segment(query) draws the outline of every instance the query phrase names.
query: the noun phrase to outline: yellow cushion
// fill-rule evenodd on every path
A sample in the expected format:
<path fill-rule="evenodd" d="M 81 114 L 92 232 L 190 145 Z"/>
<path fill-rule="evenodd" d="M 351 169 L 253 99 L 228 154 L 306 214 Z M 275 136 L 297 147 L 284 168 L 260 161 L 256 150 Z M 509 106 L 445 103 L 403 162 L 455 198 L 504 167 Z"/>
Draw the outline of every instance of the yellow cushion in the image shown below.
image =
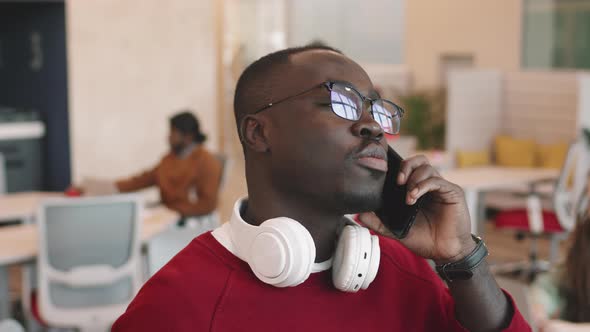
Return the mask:
<path fill-rule="evenodd" d="M 467 167 L 484 166 L 490 164 L 490 157 L 488 151 L 457 151 L 457 166 L 461 168 Z"/>
<path fill-rule="evenodd" d="M 506 136 L 498 136 L 495 140 L 495 163 L 500 166 L 511 167 L 535 167 L 535 144 L 533 140 L 517 139 Z"/>
<path fill-rule="evenodd" d="M 565 160 L 567 153 L 568 149 L 568 145 L 564 143 L 555 143 L 557 144 L 545 145 L 537 145 L 537 166 L 545 168 L 561 169 Z"/>

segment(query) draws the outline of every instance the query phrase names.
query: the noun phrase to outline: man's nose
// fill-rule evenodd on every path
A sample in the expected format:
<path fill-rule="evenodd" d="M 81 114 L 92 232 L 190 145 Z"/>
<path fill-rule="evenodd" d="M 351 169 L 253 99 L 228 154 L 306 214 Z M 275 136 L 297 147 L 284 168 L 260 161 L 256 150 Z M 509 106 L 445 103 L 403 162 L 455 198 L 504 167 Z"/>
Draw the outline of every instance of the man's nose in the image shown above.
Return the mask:
<path fill-rule="evenodd" d="M 360 119 L 353 124 L 352 129 L 354 135 L 370 140 L 379 141 L 383 138 L 384 132 L 381 126 L 376 122 L 372 116 L 369 111 L 363 111 Z"/>

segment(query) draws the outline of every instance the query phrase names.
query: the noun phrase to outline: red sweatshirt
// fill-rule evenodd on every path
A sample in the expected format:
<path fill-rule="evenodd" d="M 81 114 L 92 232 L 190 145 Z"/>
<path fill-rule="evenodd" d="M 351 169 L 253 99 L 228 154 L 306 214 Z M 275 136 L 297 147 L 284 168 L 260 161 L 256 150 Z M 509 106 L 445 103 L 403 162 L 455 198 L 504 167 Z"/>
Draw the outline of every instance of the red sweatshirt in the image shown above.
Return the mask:
<path fill-rule="evenodd" d="M 126 311 L 113 326 L 112 331 L 172 331 L 176 332 L 201 331 L 416 331 L 465 331 L 454 317 L 454 305 L 453 300 L 444 284 L 423 259 L 416 256 L 396 241 L 380 237 L 381 261 L 377 277 L 367 290 L 356 293 L 345 293 L 334 288 L 331 279 L 331 270 L 312 274 L 307 281 L 297 287 L 277 288 L 263 283 L 256 278 L 247 264 L 232 254 L 209 233 L 205 233 L 194 240 L 146 283 Z M 507 331 L 531 331 L 529 327 L 517 309 Z"/>

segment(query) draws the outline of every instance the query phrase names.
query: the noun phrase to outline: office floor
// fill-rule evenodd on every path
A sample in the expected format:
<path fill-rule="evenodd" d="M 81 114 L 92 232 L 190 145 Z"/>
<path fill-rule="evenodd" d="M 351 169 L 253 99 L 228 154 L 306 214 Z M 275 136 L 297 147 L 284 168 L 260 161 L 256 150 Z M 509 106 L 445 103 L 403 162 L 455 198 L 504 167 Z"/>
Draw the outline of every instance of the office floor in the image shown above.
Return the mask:
<path fill-rule="evenodd" d="M 495 230 L 492 223 L 488 222 L 485 227 L 484 238 L 488 246 L 490 253 L 489 261 L 493 263 L 512 262 L 527 259 L 530 242 L 529 238 L 521 241 L 516 241 L 513 233 Z M 237 199 L 246 195 L 246 183 L 244 173 L 244 165 L 241 148 L 237 148 L 236 151 L 231 153 L 231 160 L 225 184 L 220 197 L 220 214 L 223 221 L 227 220 L 230 216 L 233 205 Z M 10 282 L 11 296 L 16 299 L 20 296 L 20 269 L 16 268 L 10 268 Z M 540 258 L 545 259 L 548 257 L 549 249 L 549 241 L 545 239 L 541 239 L 538 246 Z M 565 251 L 565 243 L 561 248 L 562 256 Z"/>

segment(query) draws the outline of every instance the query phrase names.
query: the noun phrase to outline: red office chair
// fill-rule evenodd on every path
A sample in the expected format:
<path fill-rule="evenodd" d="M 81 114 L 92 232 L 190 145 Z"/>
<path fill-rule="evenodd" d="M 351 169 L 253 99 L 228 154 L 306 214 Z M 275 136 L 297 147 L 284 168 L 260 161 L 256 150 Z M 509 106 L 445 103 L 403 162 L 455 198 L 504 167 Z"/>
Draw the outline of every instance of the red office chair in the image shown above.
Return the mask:
<path fill-rule="evenodd" d="M 515 231 L 517 240 L 522 240 L 526 237 L 531 237 L 531 242 L 528 261 L 497 265 L 492 267 L 492 271 L 499 274 L 504 274 L 508 273 L 517 275 L 526 274 L 528 278 L 532 281 L 538 273 L 546 271 L 557 261 L 560 242 L 567 237 L 567 230 L 561 225 L 555 212 L 541 209 L 540 198 L 532 193 L 527 199 L 527 208 L 507 210 L 499 213 L 495 218 L 495 229 Z M 539 260 L 538 253 L 538 238 L 550 238 L 550 254 L 549 261 Z"/>
<path fill-rule="evenodd" d="M 546 271 L 557 261 L 559 252 L 559 244 L 575 226 L 576 219 L 581 207 L 587 205 L 583 202 L 588 199 L 584 194 L 586 186 L 588 170 L 590 166 L 590 160 L 588 145 L 584 140 L 578 140 L 570 146 L 565 163 L 562 169 L 553 194 L 553 207 L 555 211 L 543 210 L 540 195 L 532 186 L 525 208 L 508 210 L 499 213 L 495 218 L 495 227 L 498 229 L 515 231 L 519 240 L 529 236 L 532 240 L 529 252 L 529 261 L 497 265 L 492 267 L 492 271 L 496 273 L 526 274 L 529 280 L 533 280 L 538 273 Z M 537 244 L 540 237 L 548 237 L 551 241 L 549 261 L 538 260 Z"/>

